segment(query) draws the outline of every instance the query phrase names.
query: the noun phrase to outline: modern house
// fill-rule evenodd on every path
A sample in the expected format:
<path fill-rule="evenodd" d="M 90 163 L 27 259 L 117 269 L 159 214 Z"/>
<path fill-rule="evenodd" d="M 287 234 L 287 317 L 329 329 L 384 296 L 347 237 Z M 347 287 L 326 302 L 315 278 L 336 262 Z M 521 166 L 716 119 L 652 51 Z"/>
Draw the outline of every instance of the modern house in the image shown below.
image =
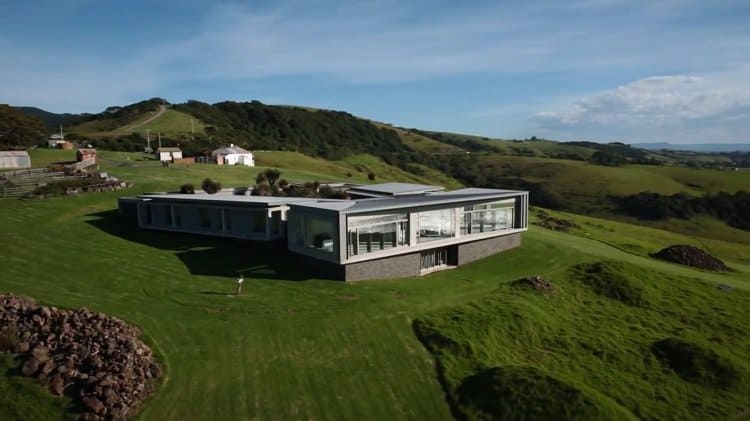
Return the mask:
<path fill-rule="evenodd" d="M 212 157 L 218 165 L 240 165 L 253 167 L 255 166 L 253 153 L 233 144 L 229 145 L 212 151 L 211 155 Z"/>
<path fill-rule="evenodd" d="M 0 151 L 0 168 L 19 168 L 19 169 L 31 167 L 31 160 L 29 154 L 25 151 Z"/>
<path fill-rule="evenodd" d="M 353 187 L 347 191 L 353 196 L 365 192 L 373 197 L 345 200 L 309 198 L 189 194 L 154 194 L 121 199 L 120 208 L 136 208 L 138 224 L 143 228 L 194 233 L 262 241 L 285 240 L 286 247 L 320 275 L 348 281 L 416 276 L 458 266 L 521 245 L 521 232 L 527 230 L 528 192 L 523 191 L 471 188 L 443 192 L 442 187 L 395 183 L 377 185 Z"/>
<path fill-rule="evenodd" d="M 161 147 L 156 150 L 155 154 L 155 158 L 163 162 L 167 161 L 168 162 L 172 162 L 176 159 L 182 159 L 182 152 L 180 148 L 174 147 Z"/>

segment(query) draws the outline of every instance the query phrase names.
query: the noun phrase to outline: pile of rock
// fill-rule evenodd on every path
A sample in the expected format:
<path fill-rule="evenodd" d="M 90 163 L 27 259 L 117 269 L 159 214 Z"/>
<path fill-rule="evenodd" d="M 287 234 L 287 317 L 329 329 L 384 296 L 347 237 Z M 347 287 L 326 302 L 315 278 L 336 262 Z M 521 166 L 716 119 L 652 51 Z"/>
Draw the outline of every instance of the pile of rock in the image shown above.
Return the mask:
<path fill-rule="evenodd" d="M 536 214 L 539 219 L 537 224 L 545 228 L 557 231 L 562 231 L 564 232 L 569 230 L 572 228 L 579 228 L 579 225 L 572 221 L 564 219 L 554 217 L 544 211 L 540 211 Z"/>
<path fill-rule="evenodd" d="M 656 253 L 650 255 L 655 258 L 701 269 L 715 271 L 729 271 L 730 269 L 720 260 L 716 258 L 699 248 L 688 245 L 673 245 L 663 249 Z"/>
<path fill-rule="evenodd" d="M 554 286 L 547 280 L 540 276 L 531 276 L 519 279 L 513 282 L 514 286 L 530 287 L 535 290 L 546 294 L 550 294 L 555 292 Z"/>
<path fill-rule="evenodd" d="M 6 333 L 12 333 L 16 335 L 11 351 L 18 354 L 23 362 L 21 369 L 23 375 L 35 378 L 54 394 L 60 396 L 64 394 L 79 400 L 88 412 L 81 419 L 120 419 L 132 414 L 134 410 L 152 392 L 155 381 L 162 373 L 160 366 L 155 362 L 151 350 L 137 339 L 141 331 L 119 319 L 82 308 L 74 311 L 36 305 L 32 300 L 12 295 L 0 295 L 0 324 Z"/>

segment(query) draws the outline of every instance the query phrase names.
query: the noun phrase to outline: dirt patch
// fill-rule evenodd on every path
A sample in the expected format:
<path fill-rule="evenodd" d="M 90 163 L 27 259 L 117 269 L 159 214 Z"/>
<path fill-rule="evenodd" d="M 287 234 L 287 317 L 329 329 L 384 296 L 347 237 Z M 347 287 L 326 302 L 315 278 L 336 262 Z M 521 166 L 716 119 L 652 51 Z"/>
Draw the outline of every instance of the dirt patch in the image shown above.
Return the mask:
<path fill-rule="evenodd" d="M 0 295 L 0 324 L 4 329 L 6 350 L 17 354 L 22 362 L 21 374 L 35 379 L 56 396 L 69 395 L 83 408 L 82 420 L 121 419 L 131 416 L 153 389 L 156 379 L 162 375 L 162 369 L 154 360 L 151 350 L 138 339 L 140 331 L 122 320 L 86 309 L 66 310 L 37 305 L 33 300 L 12 295 Z"/>
<path fill-rule="evenodd" d="M 737 369 L 728 361 L 722 358 L 712 350 L 705 349 L 695 344 L 676 338 L 666 338 L 652 344 L 651 351 L 662 363 L 670 368 L 684 380 L 713 387 L 729 388 L 738 383 L 740 375 Z"/>
<path fill-rule="evenodd" d="M 540 276 L 531 276 L 519 279 L 511 284 L 516 287 L 520 287 L 531 288 L 539 292 L 546 294 L 551 294 L 555 292 L 555 288 L 550 281 L 547 280 Z"/>
<path fill-rule="evenodd" d="M 699 248 L 688 245 L 673 245 L 660 250 L 659 252 L 650 254 L 651 257 L 687 266 L 713 271 L 729 271 L 730 269 L 722 261 Z"/>
<path fill-rule="evenodd" d="M 536 214 L 539 220 L 536 224 L 545 228 L 557 231 L 561 231 L 566 232 L 573 228 L 579 228 L 579 225 L 572 221 L 560 218 L 553 217 L 544 211 L 540 211 Z"/>

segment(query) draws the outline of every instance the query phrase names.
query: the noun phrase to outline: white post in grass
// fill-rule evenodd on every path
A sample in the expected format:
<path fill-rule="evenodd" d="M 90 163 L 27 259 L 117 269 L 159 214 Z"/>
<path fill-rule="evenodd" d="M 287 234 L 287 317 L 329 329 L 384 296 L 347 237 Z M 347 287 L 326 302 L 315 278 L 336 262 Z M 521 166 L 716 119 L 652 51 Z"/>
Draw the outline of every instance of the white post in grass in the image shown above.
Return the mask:
<path fill-rule="evenodd" d="M 242 285 L 244 281 L 244 277 L 243 275 L 239 275 L 241 276 L 237 278 L 237 288 L 236 295 L 240 295 L 242 290 Z"/>

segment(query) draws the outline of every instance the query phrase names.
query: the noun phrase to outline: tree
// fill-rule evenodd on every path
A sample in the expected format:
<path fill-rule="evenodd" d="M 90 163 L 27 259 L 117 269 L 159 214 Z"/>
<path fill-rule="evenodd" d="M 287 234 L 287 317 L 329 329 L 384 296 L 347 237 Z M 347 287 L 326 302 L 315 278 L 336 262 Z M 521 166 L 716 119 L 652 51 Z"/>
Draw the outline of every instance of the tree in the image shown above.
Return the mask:
<path fill-rule="evenodd" d="M 216 181 L 209 178 L 207 178 L 203 181 L 202 186 L 202 188 L 206 193 L 210 194 L 214 194 L 221 190 L 221 185 L 219 181 Z"/>
<path fill-rule="evenodd" d="M 44 140 L 46 130 L 44 124 L 41 119 L 26 114 L 8 105 L 0 105 L 0 145 L 6 145 L 3 147 L 26 146 L 30 146 L 39 144 Z"/>
<path fill-rule="evenodd" d="M 626 163 L 626 158 L 621 154 L 615 152 L 609 151 L 600 150 L 593 153 L 591 157 L 591 162 L 596 164 L 608 166 L 618 166 L 622 165 Z"/>
<path fill-rule="evenodd" d="M 274 169 L 270 168 L 266 169 L 263 173 L 271 186 L 274 186 L 279 179 L 280 179 L 281 173 L 278 169 Z"/>
<path fill-rule="evenodd" d="M 256 177 L 256 185 L 267 184 L 269 185 L 267 175 L 266 177 L 265 172 L 260 172 Z"/>
<path fill-rule="evenodd" d="M 281 189 L 285 189 L 289 187 L 290 183 L 285 179 L 283 179 L 283 178 L 279 180 L 278 185 Z"/>

